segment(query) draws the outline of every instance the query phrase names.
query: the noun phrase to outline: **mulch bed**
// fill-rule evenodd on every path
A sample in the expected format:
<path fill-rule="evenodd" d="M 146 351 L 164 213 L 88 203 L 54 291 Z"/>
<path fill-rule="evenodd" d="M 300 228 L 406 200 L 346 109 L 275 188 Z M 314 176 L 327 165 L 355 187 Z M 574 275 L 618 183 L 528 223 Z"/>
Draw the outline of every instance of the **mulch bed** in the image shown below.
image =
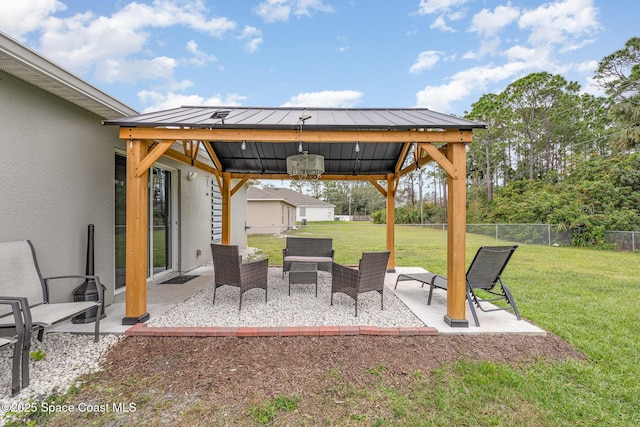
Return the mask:
<path fill-rule="evenodd" d="M 176 422 L 185 425 L 242 425 L 249 420 L 246 409 L 279 396 L 298 396 L 308 405 L 289 417 L 323 417 L 328 407 L 339 407 L 331 390 L 336 388 L 336 375 L 350 387 L 366 387 L 372 376 L 363 374 L 368 370 L 384 366 L 384 377 L 402 387 L 416 372 L 429 376 L 433 370 L 461 360 L 499 362 L 515 366 L 540 360 L 584 359 L 583 355 L 566 342 L 552 335 L 505 335 L 453 335 L 394 337 L 385 336 L 319 337 L 196 338 L 192 337 L 127 337 L 110 350 L 104 365 L 105 370 L 91 380 L 90 386 L 82 388 L 75 400 L 79 402 L 113 400 L 115 395 L 103 392 L 116 390 L 119 401 L 144 400 L 133 414 L 108 414 L 117 419 L 116 424 L 131 422 L 148 425 L 163 425 Z M 67 417 L 61 424 L 52 419 L 53 425 L 63 425 L 72 421 Z M 285 424 L 299 425 L 300 419 L 291 419 Z M 92 421 L 91 415 L 72 414 L 87 417 L 78 422 Z M 162 414 L 158 414 L 158 405 L 162 406 Z"/>

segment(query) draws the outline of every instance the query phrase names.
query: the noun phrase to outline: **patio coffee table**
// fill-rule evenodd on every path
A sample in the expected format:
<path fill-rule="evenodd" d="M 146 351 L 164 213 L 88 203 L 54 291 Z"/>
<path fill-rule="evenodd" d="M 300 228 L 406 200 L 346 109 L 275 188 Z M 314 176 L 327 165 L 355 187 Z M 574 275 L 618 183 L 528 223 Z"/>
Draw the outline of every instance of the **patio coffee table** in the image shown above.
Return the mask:
<path fill-rule="evenodd" d="M 318 271 L 317 267 L 317 263 L 299 262 L 294 262 L 291 267 L 289 271 L 289 297 L 291 293 L 291 284 L 315 284 L 316 286 L 315 295 L 317 298 L 318 292 L 317 273 Z"/>

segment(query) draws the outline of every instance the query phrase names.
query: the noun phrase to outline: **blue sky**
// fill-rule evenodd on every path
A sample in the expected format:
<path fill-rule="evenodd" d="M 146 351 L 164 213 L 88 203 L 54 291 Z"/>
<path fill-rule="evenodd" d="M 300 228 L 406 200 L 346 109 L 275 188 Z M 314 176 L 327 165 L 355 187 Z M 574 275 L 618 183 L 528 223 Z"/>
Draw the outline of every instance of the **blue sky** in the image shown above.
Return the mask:
<path fill-rule="evenodd" d="M 638 35 L 637 18 L 640 14 L 640 2 L 617 0 L 496 1 L 490 0 L 181 0 L 96 1 L 80 0 L 4 0 L 0 14 L 0 30 L 138 111 L 153 111 L 185 105 L 348 107 L 427 107 L 444 113 L 462 115 L 485 93 L 498 92 L 514 80 L 532 72 L 547 71 L 578 82 L 586 93 L 600 94 L 590 81 L 601 58 L 623 47 L 628 38 Z"/>

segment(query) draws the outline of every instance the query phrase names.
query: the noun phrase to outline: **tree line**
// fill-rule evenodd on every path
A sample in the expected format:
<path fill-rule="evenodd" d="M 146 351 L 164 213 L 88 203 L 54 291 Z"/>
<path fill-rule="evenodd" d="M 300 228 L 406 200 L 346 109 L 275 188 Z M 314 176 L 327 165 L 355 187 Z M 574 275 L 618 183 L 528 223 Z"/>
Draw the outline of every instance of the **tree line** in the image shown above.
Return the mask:
<path fill-rule="evenodd" d="M 531 73 L 509 84 L 502 92 L 485 94 L 464 114 L 465 118 L 486 123 L 486 129 L 474 131 L 474 142 L 468 146 L 467 167 L 468 193 L 467 222 L 542 223 L 556 224 L 558 228 L 573 231 L 575 245 L 601 245 L 604 230 L 640 230 L 640 158 L 636 150 L 640 142 L 640 37 L 633 37 L 620 49 L 603 58 L 599 63 L 593 79 L 603 92 L 603 97 L 581 93 L 581 86 L 559 75 L 546 72 Z M 413 223 L 446 222 L 446 173 L 431 164 L 402 178 L 396 198 L 396 222 Z M 303 183 L 296 183 L 302 191 L 336 205 L 336 214 L 371 215 L 376 221 L 385 222 L 385 198 L 367 182 L 319 182 L 306 189 Z"/>

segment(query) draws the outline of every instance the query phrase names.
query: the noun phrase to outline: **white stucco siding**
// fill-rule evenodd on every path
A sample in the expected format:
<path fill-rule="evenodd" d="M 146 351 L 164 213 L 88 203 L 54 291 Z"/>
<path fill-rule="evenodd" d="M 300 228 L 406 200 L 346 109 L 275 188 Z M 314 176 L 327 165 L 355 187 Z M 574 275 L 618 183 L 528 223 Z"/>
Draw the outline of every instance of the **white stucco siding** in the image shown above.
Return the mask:
<path fill-rule="evenodd" d="M 59 98 L 49 94 L 0 71 L 0 148 L 4 157 L 0 170 L 0 241 L 30 239 L 34 244 L 43 276 L 85 273 L 87 229 L 89 224 L 95 224 L 95 270 L 109 291 L 108 297 L 112 298 L 114 275 L 113 225 L 114 221 L 114 144 L 118 139 L 118 129 L 101 125 L 101 118 Z M 54 296 L 68 295 L 68 289 L 59 289 Z"/>
<path fill-rule="evenodd" d="M 107 289 L 106 303 L 112 303 L 115 284 L 114 210 L 115 155 L 126 151 L 125 142 L 118 139 L 119 127 L 102 125 L 101 117 L 0 71 L 0 148 L 4 154 L 0 171 L 0 241 L 31 239 L 35 247 L 42 274 L 48 276 L 85 273 L 87 229 L 89 224 L 95 225 L 95 271 Z M 187 179 L 188 174 L 196 169 L 163 156 L 156 164 L 172 169 L 174 196 L 173 224 L 176 238 L 173 250 L 175 271 L 188 271 L 211 261 L 210 249 L 212 224 L 211 182 L 216 178 L 202 171 L 192 180 Z M 244 232 L 244 220 L 232 219 L 232 240 L 241 243 Z M 243 192 L 237 192 L 232 203 L 232 214 L 240 216 L 245 214 L 241 206 L 246 205 Z M 71 283 L 66 287 L 61 287 L 53 294 L 59 300 L 69 299 L 71 292 L 79 283 Z"/>
<path fill-rule="evenodd" d="M 284 202 L 276 200 L 252 200 L 247 203 L 247 225 L 251 227 L 247 230 L 247 234 L 278 234 L 296 225 L 295 211 L 295 207 Z"/>
<path fill-rule="evenodd" d="M 298 222 L 305 218 L 308 222 L 321 221 L 334 221 L 334 207 L 317 207 L 313 206 L 303 207 L 298 206 L 297 209 Z"/>

